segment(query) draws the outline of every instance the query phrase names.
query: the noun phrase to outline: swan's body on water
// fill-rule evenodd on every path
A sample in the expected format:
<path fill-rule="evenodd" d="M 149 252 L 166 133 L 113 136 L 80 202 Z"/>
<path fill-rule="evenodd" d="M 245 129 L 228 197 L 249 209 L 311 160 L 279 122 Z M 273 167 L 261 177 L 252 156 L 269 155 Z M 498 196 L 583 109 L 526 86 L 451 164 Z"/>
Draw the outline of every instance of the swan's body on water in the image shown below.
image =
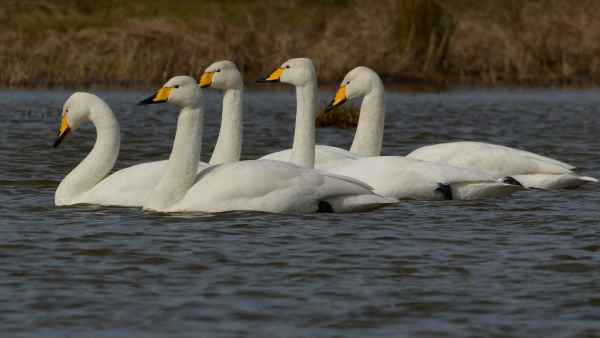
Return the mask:
<path fill-rule="evenodd" d="M 70 96 L 64 104 L 63 109 L 59 134 L 54 146 L 58 146 L 69 133 L 76 130 L 83 124 L 91 122 L 95 126 L 97 135 L 96 141 L 91 151 L 60 183 L 55 193 L 55 206 L 62 206 L 80 204 L 91 204 L 121 206 L 141 206 L 146 195 L 160 177 L 166 165 L 166 161 L 158 161 L 139 164 L 118 171 L 107 177 L 116 162 L 120 148 L 120 131 L 119 124 L 110 107 L 100 98 L 90 93 L 76 92 Z"/>
<path fill-rule="evenodd" d="M 525 187 L 541 189 L 554 189 L 575 188 L 586 183 L 599 181 L 593 177 L 580 176 L 573 172 L 574 167 L 566 163 L 533 153 L 504 146 L 480 142 L 453 142 L 422 147 L 410 153 L 406 157 L 455 167 L 489 172 L 496 179 L 501 180 L 509 175 Z M 336 93 L 337 106 L 343 103 L 348 99 L 346 85 L 354 86 L 358 83 L 364 86 L 369 85 L 373 87 L 371 92 L 365 95 L 360 110 L 360 115 L 357 129 L 351 149 L 347 150 L 336 147 L 317 145 L 315 167 L 325 169 L 336 165 L 335 162 L 366 157 L 380 156 L 385 116 L 384 98 L 384 89 L 378 74 L 366 67 L 357 67 L 352 72 L 363 75 L 344 81 L 341 89 Z M 290 161 L 292 151 L 288 149 L 266 155 L 262 158 L 286 161 Z"/>
<path fill-rule="evenodd" d="M 479 142 L 453 142 L 422 147 L 410 153 L 406 157 L 460 168 L 471 169 L 488 172 L 496 179 L 502 179 L 508 176 L 512 177 L 526 188 L 549 189 L 575 188 L 589 182 L 598 182 L 595 178 L 576 175 L 573 171 L 574 167 L 566 163 L 537 154 L 504 146 Z M 365 95 L 361 106 L 359 122 L 353 145 L 349 154 L 357 156 L 379 156 L 381 151 L 381 143 L 385 111 L 383 98 L 384 90 L 381 80 L 375 72 L 366 67 L 358 67 L 349 73 L 357 72 L 353 79 L 347 77 L 335 99 L 338 105 L 348 99 L 347 91 L 353 86 L 359 85 L 364 86 L 368 84 L 373 87 L 371 92 Z M 327 167 L 333 162 L 330 155 L 328 161 L 323 163 Z"/>
<path fill-rule="evenodd" d="M 314 149 L 314 117 L 316 109 L 315 94 L 317 82 L 313 64 L 309 59 L 292 59 L 270 76 L 268 80 L 286 82 L 282 79 L 288 71 L 287 66 L 293 62 L 297 68 L 304 68 L 305 79 L 301 82 L 304 86 L 297 86 L 298 107 L 310 111 L 313 121 L 303 120 L 297 114 L 293 148 L 280 159 L 308 167 L 316 166 L 331 173 L 354 178 L 372 186 L 375 192 L 384 196 L 400 199 L 472 199 L 490 197 L 502 197 L 522 189 L 522 187 L 497 181 L 489 175 L 481 171 L 458 168 L 396 156 L 379 157 L 371 154 L 379 155 L 381 148 L 384 116 L 383 95 L 383 85 L 378 76 L 372 77 L 373 72 L 365 67 L 359 67 L 350 72 L 343 81 L 341 87 L 332 103 L 332 107 L 342 104 L 348 99 L 358 96 L 364 96 L 359 125 L 352 148 L 365 156 L 355 156 L 350 152 L 334 147 L 327 148 L 322 154 L 324 159 L 319 164 L 302 160 L 295 156 Z"/>
<path fill-rule="evenodd" d="M 586 183 L 599 181 L 595 178 L 577 175 L 573 172 L 574 166 L 560 161 L 530 152 L 499 145 L 479 142 L 462 142 L 444 143 L 421 147 L 408 154 L 406 157 L 451 165 L 463 168 L 473 168 L 486 171 L 496 177 L 511 176 L 526 187 L 541 189 L 563 189 L 576 188 Z"/>
<path fill-rule="evenodd" d="M 469 170 L 422 161 L 418 161 L 400 156 L 380 156 L 356 159 L 337 162 L 326 170 L 331 173 L 351 177 L 367 183 L 380 195 L 393 197 L 399 199 L 428 200 L 442 200 L 446 199 L 463 200 L 471 200 L 496 197 L 504 197 L 523 189 L 521 186 L 496 181 L 490 174 L 476 170 Z"/>
<path fill-rule="evenodd" d="M 182 199 L 166 211 L 195 211 L 218 212 L 237 210 L 259 211 L 283 213 L 311 213 L 321 211 L 347 212 L 366 211 L 395 201 L 372 194 L 370 186 L 356 180 L 300 167 L 285 162 L 266 160 L 251 160 L 210 167 L 200 172 L 195 183 Z"/>
<path fill-rule="evenodd" d="M 62 123 L 65 129 L 64 135 L 59 136 L 58 145 L 69 132 L 79 127 L 80 124 L 90 122 L 95 125 L 98 134 L 95 146 L 86 159 L 62 181 L 55 195 L 55 204 L 58 206 L 80 204 L 94 204 L 112 206 L 141 207 L 148 194 L 161 177 L 167 165 L 167 161 L 163 160 L 143 163 L 119 170 L 107 177 L 114 165 L 118 156 L 120 145 L 120 133 L 119 124 L 109 106 L 95 95 L 87 93 L 75 93 L 65 103 Z M 242 147 L 242 96 L 243 84 L 240 73 L 232 63 L 223 62 L 228 75 L 227 81 L 219 81 L 220 89 L 224 90 L 222 120 L 218 139 L 210 161 L 212 165 L 239 161 Z M 163 102 L 164 98 L 154 95 L 145 101 L 145 104 L 154 104 Z M 208 167 L 207 163 L 199 161 L 198 171 Z"/>
<path fill-rule="evenodd" d="M 97 135 L 96 141 L 92 149 L 85 159 L 78 164 L 60 183 L 55 193 L 55 206 L 63 206 L 81 204 L 92 204 L 110 206 L 141 207 L 146 196 L 160 178 L 167 164 L 166 160 L 142 163 L 119 170 L 109 175 L 115 164 L 120 150 L 120 129 L 118 121 L 109 106 L 101 99 L 95 95 L 83 92 L 76 92 L 70 96 L 64 104 L 59 135 L 54 145 L 58 146 L 69 133 L 76 130 L 83 124 L 91 122 L 95 126 Z M 201 169 L 209 165 L 200 161 L 197 168 Z"/>
<path fill-rule="evenodd" d="M 166 101 L 180 107 L 175 139 L 170 157 L 164 174 L 143 205 L 145 210 L 164 212 L 220 212 L 241 210 L 286 213 L 305 213 L 322 211 L 335 212 L 365 211 L 391 203 L 395 201 L 374 194 L 369 186 L 355 180 L 300 167 L 293 164 L 274 161 L 260 160 L 225 163 L 209 167 L 196 174 L 197 165 L 200 155 L 204 113 L 200 91 L 194 79 L 187 76 L 177 76 L 167 81 L 158 93 L 165 93 Z M 212 70 L 211 80 L 216 83 L 224 71 Z"/>

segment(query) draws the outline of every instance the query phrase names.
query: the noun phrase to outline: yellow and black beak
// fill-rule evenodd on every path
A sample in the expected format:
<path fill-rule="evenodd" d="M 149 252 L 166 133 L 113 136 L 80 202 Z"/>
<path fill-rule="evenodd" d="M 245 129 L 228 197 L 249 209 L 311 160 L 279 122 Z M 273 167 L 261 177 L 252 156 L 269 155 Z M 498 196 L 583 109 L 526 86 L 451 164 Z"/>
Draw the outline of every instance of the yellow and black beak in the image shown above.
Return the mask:
<path fill-rule="evenodd" d="M 53 147 L 58 147 L 64 138 L 70 133 L 71 129 L 69 125 L 68 120 L 66 114 L 62 116 L 61 122 L 57 137 L 53 144 Z"/>
<path fill-rule="evenodd" d="M 201 76 L 199 83 L 200 88 L 207 88 L 212 86 L 214 72 L 204 72 Z"/>
<path fill-rule="evenodd" d="M 338 106 L 341 105 L 347 101 L 346 87 L 347 86 L 343 85 L 338 89 L 334 98 L 330 103 L 325 109 L 325 112 L 328 112 L 332 110 Z"/>
<path fill-rule="evenodd" d="M 255 81 L 261 83 L 276 82 L 280 82 L 280 79 L 284 71 L 284 68 L 280 68 L 282 67 L 278 68 L 268 76 L 264 78 L 260 78 Z"/>
<path fill-rule="evenodd" d="M 160 89 L 156 92 L 156 93 L 149 97 L 139 102 L 138 105 L 142 105 L 155 104 L 167 102 L 168 99 L 170 95 L 172 88 L 168 87 L 164 87 Z"/>

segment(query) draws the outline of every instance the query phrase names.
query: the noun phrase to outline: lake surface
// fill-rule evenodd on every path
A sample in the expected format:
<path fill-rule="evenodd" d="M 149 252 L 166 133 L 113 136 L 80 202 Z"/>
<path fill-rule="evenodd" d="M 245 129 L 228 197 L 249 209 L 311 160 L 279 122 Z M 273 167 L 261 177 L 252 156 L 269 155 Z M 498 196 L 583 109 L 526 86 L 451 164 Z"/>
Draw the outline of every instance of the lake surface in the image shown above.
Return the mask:
<path fill-rule="evenodd" d="M 96 135 L 90 126 L 69 136 L 57 150 L 52 148 L 61 109 L 69 91 L 0 91 L 0 337 L 506 337 L 599 337 L 600 331 L 600 187 L 592 185 L 575 191 L 521 192 L 508 199 L 467 202 L 405 202 L 375 212 L 345 215 L 326 214 L 301 216 L 252 213 L 162 216 L 135 209 L 86 206 L 54 208 L 52 194 L 60 181 L 89 151 Z M 456 91 L 438 94 L 388 93 L 384 154 L 405 154 L 421 145 L 456 140 L 478 140 L 518 147 L 560 159 L 578 166 L 584 174 L 600 178 L 600 90 L 578 91 Z M 168 157 L 176 125 L 176 108 L 165 106 L 138 107 L 134 104 L 151 92 L 97 92 L 117 113 L 123 137 L 117 168 Z M 244 158 L 252 158 L 290 145 L 295 103 L 291 91 L 247 93 L 246 100 Z M 204 159 L 214 145 L 220 116 L 220 96 L 212 91 L 207 98 L 208 123 Z M 348 147 L 354 130 L 318 129 L 318 143 Z M 322 93 L 323 102 L 333 93 Z"/>

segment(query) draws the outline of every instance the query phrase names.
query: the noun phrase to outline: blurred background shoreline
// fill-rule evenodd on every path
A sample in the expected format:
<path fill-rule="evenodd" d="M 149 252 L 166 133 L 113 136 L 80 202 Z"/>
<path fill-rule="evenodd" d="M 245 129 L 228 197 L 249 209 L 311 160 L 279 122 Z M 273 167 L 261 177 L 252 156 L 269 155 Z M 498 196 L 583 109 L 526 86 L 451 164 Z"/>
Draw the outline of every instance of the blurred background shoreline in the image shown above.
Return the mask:
<path fill-rule="evenodd" d="M 273 69 L 289 57 L 310 56 L 316 63 L 321 84 L 332 86 L 340 82 L 346 72 L 356 66 L 365 65 L 375 69 L 387 83 L 417 90 L 453 86 L 585 87 L 598 85 L 600 81 L 600 2 L 592 0 L 569 1 L 557 0 L 446 0 L 389 0 L 367 1 L 338 0 L 188 1 L 183 0 L 127 1 L 105 0 L 1 0 L 0 19 L 3 29 L 0 33 L 0 88 L 139 88 L 158 85 L 174 74 L 199 75 L 203 68 L 218 59 L 232 59 L 243 70 L 247 83 Z"/>

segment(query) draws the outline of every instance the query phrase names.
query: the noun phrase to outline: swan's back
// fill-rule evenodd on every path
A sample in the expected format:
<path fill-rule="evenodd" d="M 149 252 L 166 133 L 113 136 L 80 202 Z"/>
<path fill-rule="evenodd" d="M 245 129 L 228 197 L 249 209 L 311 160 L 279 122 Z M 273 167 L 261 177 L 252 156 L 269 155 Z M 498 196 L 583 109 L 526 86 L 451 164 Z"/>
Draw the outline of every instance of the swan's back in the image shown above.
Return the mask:
<path fill-rule="evenodd" d="M 315 167 L 318 169 L 327 167 L 333 163 L 339 161 L 361 158 L 362 157 L 347 150 L 336 147 L 323 145 L 316 145 L 315 150 Z M 287 162 L 291 162 L 292 154 L 292 150 L 289 149 L 284 150 L 268 154 L 260 158 L 261 159 L 273 160 Z"/>
<path fill-rule="evenodd" d="M 133 207 L 138 207 L 142 206 L 147 196 L 154 188 L 164 173 L 168 162 L 167 160 L 162 160 L 137 164 L 117 171 L 104 179 L 83 197 L 82 203 L 87 203 L 105 205 L 111 205 Z M 204 162 L 199 162 L 198 172 L 209 166 Z"/>
<path fill-rule="evenodd" d="M 440 185 L 451 187 L 454 196 L 451 198 L 468 199 L 505 196 L 522 188 L 498 182 L 488 173 L 478 170 L 459 168 L 442 164 L 417 160 L 399 156 L 382 156 L 380 157 L 367 157 L 354 160 L 341 161 L 327 170 L 337 175 L 348 176 L 365 182 L 374 187 L 374 191 L 378 194 L 399 199 L 435 199 L 448 198 L 439 191 Z"/>
<path fill-rule="evenodd" d="M 341 197 L 371 196 L 372 201 L 377 201 L 379 207 L 390 202 L 372 193 L 369 186 L 363 183 L 359 183 L 355 180 L 300 167 L 286 162 L 263 160 L 254 160 L 225 164 L 209 167 L 200 173 L 195 184 L 187 193 L 184 198 L 173 207 L 173 211 L 195 211 L 216 212 L 238 210 L 250 210 L 254 211 L 300 213 L 315 212 L 319 207 L 319 202 L 337 199 Z"/>
<path fill-rule="evenodd" d="M 497 177 L 520 174 L 535 174 L 539 173 L 556 174 L 569 174 L 574 167 L 566 163 L 530 152 L 499 145 L 479 142 L 468 142 L 457 142 L 445 143 L 421 147 L 406 156 L 410 158 L 447 164 L 453 166 L 464 168 L 475 168 L 487 171 Z"/>
<path fill-rule="evenodd" d="M 471 170 L 430 162 L 422 161 L 400 156 L 381 156 L 379 157 L 371 157 L 339 162 L 334 166 L 327 170 L 331 172 L 340 175 L 353 177 L 362 180 L 367 177 L 374 177 L 383 184 L 402 180 L 409 184 L 412 182 L 417 183 L 425 181 L 437 184 L 438 183 L 450 184 L 461 182 L 472 182 L 493 181 L 493 176 L 478 170 Z M 372 180 L 363 180 L 369 182 Z"/>

